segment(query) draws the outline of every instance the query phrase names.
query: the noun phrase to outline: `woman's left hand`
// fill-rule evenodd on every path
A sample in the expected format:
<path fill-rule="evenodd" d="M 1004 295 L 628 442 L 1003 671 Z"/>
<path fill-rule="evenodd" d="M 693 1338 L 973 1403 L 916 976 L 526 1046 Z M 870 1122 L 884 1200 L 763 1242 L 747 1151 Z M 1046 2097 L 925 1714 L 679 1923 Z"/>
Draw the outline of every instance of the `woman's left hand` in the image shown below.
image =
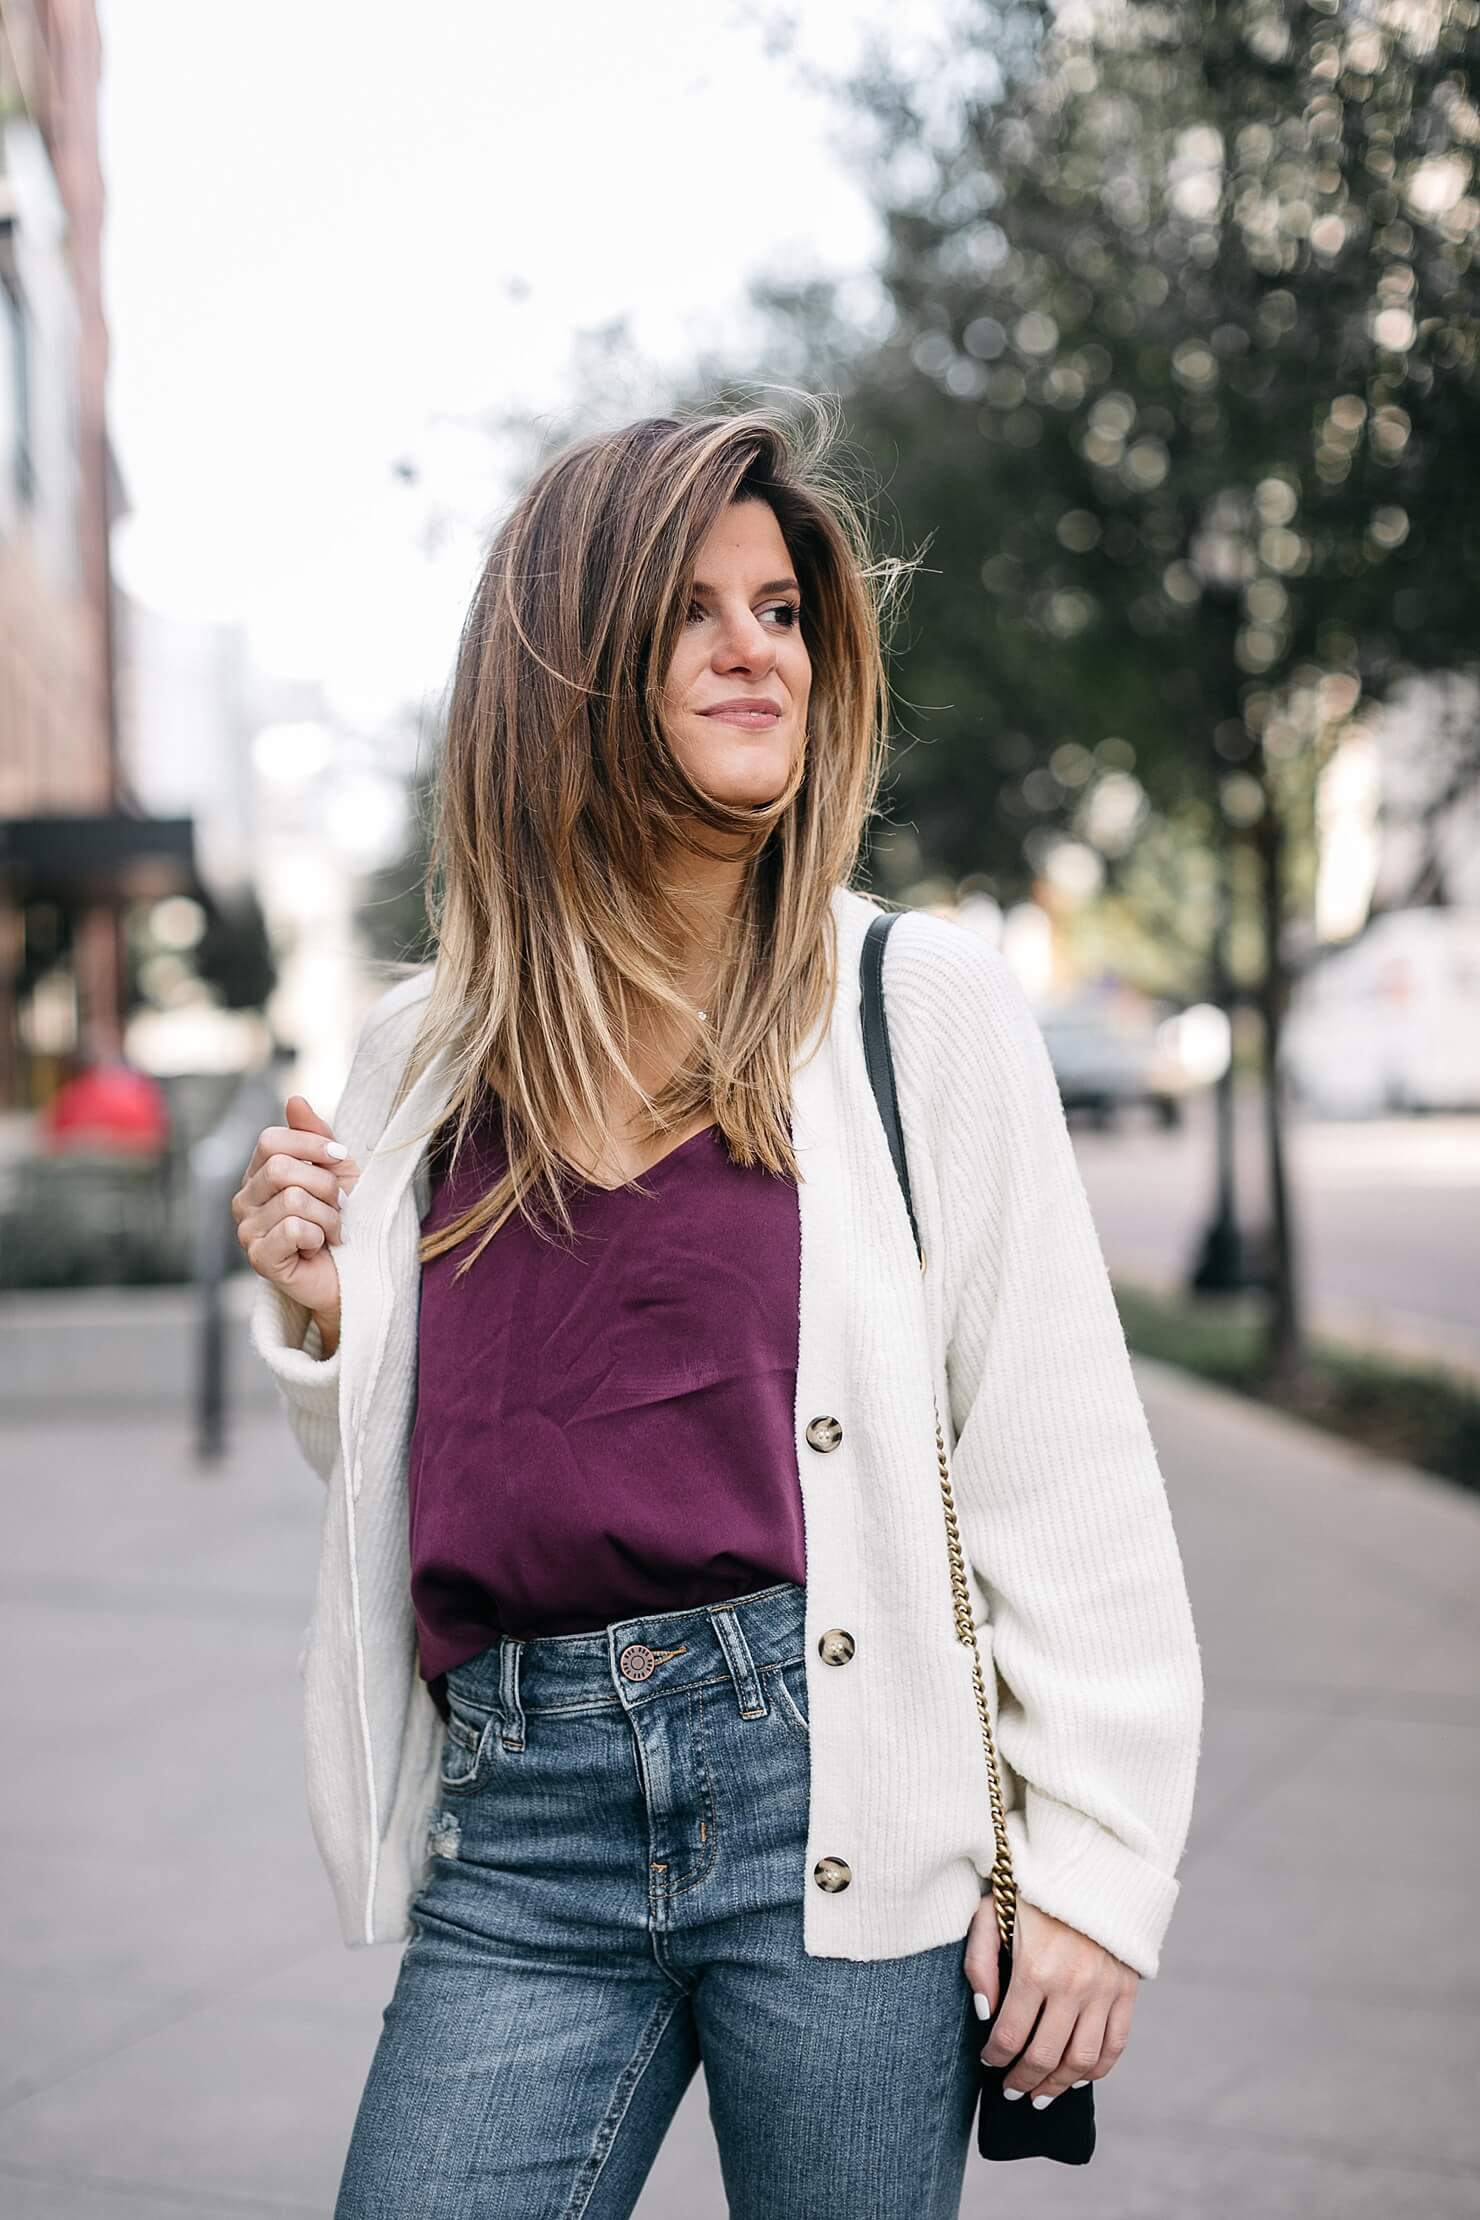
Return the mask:
<path fill-rule="evenodd" d="M 982 2056 L 989 2065 L 1001 2066 L 1018 2057 L 1003 2085 L 1008 2096 L 1028 2094 L 1041 2106 L 1077 2082 L 1105 2077 L 1126 2048 L 1140 1975 L 1126 1963 L 1076 1929 L 1018 1897 L 1011 1956 L 1012 1976 L 1005 1999 L 997 1997 L 999 1936 L 993 1899 L 988 1889 L 972 1922 L 966 1943 L 965 1974 L 977 1998 L 985 1997 L 995 2016 Z"/>

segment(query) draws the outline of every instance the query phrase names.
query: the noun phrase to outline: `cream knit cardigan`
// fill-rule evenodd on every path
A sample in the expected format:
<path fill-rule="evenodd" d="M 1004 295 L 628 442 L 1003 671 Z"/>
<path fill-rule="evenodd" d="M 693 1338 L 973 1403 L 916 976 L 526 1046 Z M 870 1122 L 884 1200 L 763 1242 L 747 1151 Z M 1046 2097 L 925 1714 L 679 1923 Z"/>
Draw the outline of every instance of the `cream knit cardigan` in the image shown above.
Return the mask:
<path fill-rule="evenodd" d="M 1203 1714 L 1200 1657 L 1171 1513 L 1041 1033 L 1004 957 L 965 927 L 920 911 L 902 916 L 886 948 L 886 992 L 915 1206 L 928 1265 L 923 1273 L 864 1065 L 859 1014 L 859 948 L 876 903 L 844 886 L 831 897 L 838 960 L 836 997 L 793 1064 L 792 1136 L 800 1172 L 801 1270 L 795 1437 L 805 1534 L 811 1808 L 798 1875 L 807 1954 L 865 1960 L 902 1955 L 965 1937 L 993 1859 L 991 1816 L 968 1648 L 956 1641 L 934 1435 L 932 1390 L 944 1425 L 1000 1759 L 1020 1895 L 1154 1977 L 1191 1814 Z M 386 1124 L 431 972 L 428 968 L 383 993 L 365 1020 L 333 1127 L 363 1170 L 343 1213 L 341 1342 L 328 1360 L 305 1310 L 266 1280 L 255 1291 L 251 1337 L 279 1383 L 300 1449 L 326 1485 L 315 1603 L 302 1653 L 309 1813 L 350 1946 L 403 1940 L 410 1898 L 427 1876 L 444 1727 L 418 1670 L 409 1576 L 406 1471 L 417 1384 L 418 1230 L 428 1196 L 425 1144 L 398 1146 L 448 1098 L 444 1065 L 436 1060 Z M 855 1644 L 844 1666 L 824 1661 L 818 1638 L 841 1627 Z M 845 1860 L 852 1879 L 835 1893 L 814 1878 L 822 1859 Z M 835 1448 L 811 1446 L 806 1428 L 823 1415 L 842 1428 Z"/>

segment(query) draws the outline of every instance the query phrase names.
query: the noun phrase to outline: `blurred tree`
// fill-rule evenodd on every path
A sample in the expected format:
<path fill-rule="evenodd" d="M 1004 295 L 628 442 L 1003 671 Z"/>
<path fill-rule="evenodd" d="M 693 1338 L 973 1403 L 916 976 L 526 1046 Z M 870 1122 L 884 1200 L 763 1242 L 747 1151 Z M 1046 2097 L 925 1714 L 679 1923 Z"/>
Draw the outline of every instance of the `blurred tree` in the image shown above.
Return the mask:
<path fill-rule="evenodd" d="M 1126 819 L 1189 828 L 1219 853 L 1218 898 L 1203 906 L 1214 993 L 1228 999 L 1234 850 L 1245 843 L 1257 858 L 1271 1226 L 1269 1372 L 1292 1386 L 1301 1354 L 1294 1249 L 1275 1070 L 1292 953 L 1290 844 L 1308 845 L 1316 774 L 1344 733 L 1411 670 L 1474 667 L 1480 534 L 1475 507 L 1480 123 L 1474 83 L 1480 9 L 1472 0 L 1172 0 L 999 6 L 965 0 L 940 54 L 903 65 L 877 49 L 847 86 L 883 224 L 887 328 L 860 346 L 841 293 L 819 282 L 765 296 L 799 363 L 839 390 L 908 535 L 927 537 L 930 566 L 915 588 L 913 637 L 895 650 L 900 693 L 932 745 L 901 751 L 897 785 L 929 862 L 957 872 L 988 866 L 1012 889 L 1068 834 L 1099 850 L 1112 886 L 1129 871 L 1143 833 Z M 1480 737 L 1471 729 L 1455 754 L 1455 792 L 1480 777 Z"/>

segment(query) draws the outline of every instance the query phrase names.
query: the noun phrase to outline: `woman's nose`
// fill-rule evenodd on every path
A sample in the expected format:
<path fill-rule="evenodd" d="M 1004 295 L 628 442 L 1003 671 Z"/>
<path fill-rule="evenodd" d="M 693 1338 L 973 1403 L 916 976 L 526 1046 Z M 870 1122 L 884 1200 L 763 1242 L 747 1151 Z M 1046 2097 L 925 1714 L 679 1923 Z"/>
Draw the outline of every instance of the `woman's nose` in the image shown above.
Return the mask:
<path fill-rule="evenodd" d="M 747 613 L 745 619 L 737 619 L 725 628 L 716 646 L 716 661 L 722 669 L 740 661 L 748 667 L 768 667 L 774 658 L 773 646 L 764 626 Z"/>

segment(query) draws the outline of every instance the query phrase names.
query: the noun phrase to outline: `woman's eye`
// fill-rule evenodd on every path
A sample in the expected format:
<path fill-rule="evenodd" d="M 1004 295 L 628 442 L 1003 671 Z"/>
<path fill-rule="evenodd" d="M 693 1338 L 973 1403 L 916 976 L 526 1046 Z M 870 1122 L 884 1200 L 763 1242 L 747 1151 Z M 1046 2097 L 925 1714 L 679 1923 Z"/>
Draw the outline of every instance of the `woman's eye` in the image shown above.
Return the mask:
<path fill-rule="evenodd" d="M 782 618 L 781 629 L 794 629 L 800 621 L 800 605 L 790 601 L 767 606 L 761 613 Z M 690 622 L 705 617 L 708 613 L 704 604 L 695 601 L 689 604 L 685 621 Z"/>

